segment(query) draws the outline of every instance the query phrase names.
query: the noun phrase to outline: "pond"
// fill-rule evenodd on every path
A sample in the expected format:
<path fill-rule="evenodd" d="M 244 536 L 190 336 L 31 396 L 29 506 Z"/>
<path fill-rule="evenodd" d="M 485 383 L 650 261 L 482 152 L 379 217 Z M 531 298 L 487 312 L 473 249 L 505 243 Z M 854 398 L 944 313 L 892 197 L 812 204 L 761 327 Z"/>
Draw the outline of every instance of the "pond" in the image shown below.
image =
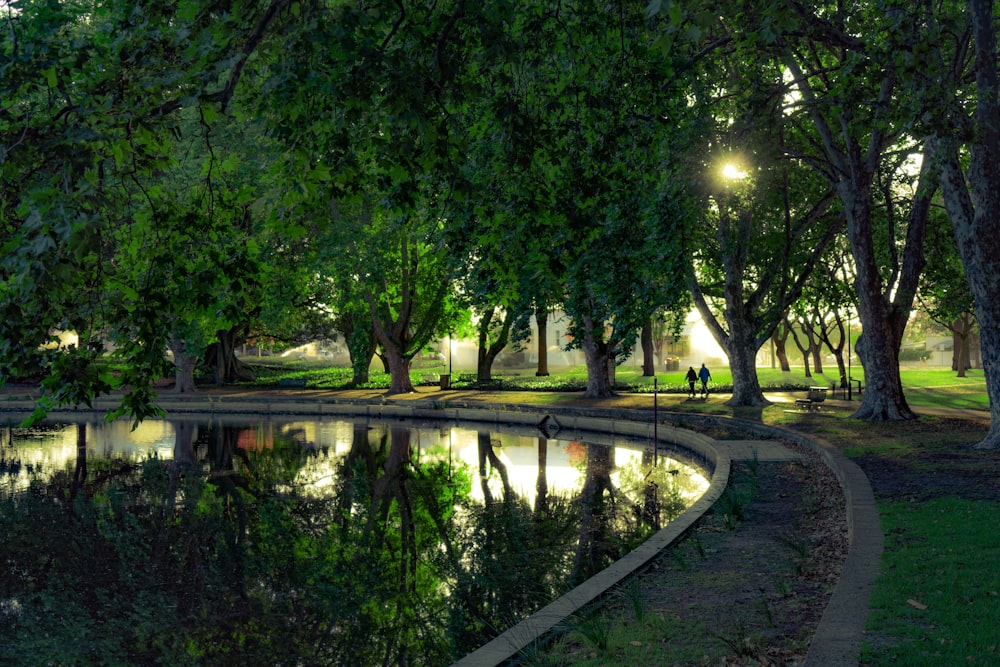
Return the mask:
<path fill-rule="evenodd" d="M 693 503 L 709 486 L 703 466 L 681 448 L 653 453 L 647 443 L 563 433 L 552 439 L 535 430 L 458 423 L 254 418 L 149 420 L 133 431 L 127 422 L 55 423 L 22 430 L 13 416 L 0 435 L 0 664 L 442 665 L 465 655 L 631 550 Z"/>

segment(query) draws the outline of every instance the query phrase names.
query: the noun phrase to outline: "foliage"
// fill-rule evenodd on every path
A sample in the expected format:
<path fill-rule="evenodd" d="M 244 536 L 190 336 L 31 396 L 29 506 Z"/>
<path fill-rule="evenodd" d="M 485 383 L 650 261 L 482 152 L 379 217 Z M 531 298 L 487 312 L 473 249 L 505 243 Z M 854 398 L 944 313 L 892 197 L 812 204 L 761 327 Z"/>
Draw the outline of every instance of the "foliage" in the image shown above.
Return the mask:
<path fill-rule="evenodd" d="M 4 107 L 0 115 L 0 182 L 4 191 L 0 307 L 5 313 L 0 350 L 3 377 L 44 374 L 51 404 L 87 404 L 96 396 L 119 386 L 128 388 L 120 409 L 139 418 L 156 413 L 149 384 L 170 368 L 162 355 L 172 332 L 169 319 L 187 312 L 193 319 L 208 312 L 230 321 L 241 299 L 253 299 L 253 244 L 234 249 L 223 229 L 239 232 L 246 202 L 238 186 L 219 188 L 219 183 L 232 175 L 233 155 L 214 155 L 212 133 L 242 73 L 232 53 L 251 54 L 277 16 L 250 4 L 231 11 L 211 3 L 196 8 L 192 3 L 134 11 L 130 3 L 54 3 L 25 1 L 4 9 L 8 18 L 2 38 Z M 119 342 L 118 354 L 129 362 L 126 372 L 113 381 L 93 371 L 106 337 Z M 82 344 L 52 348 L 42 356 L 34 352 L 42 343 L 53 342 L 58 331 L 76 331 Z M 182 198 L 174 191 L 192 183 L 176 176 L 181 172 L 201 185 Z M 184 138 L 198 137 L 204 150 L 185 154 Z M 190 320 L 179 325 L 190 335 L 199 327 Z M 192 255 L 192 235 L 200 244 Z"/>

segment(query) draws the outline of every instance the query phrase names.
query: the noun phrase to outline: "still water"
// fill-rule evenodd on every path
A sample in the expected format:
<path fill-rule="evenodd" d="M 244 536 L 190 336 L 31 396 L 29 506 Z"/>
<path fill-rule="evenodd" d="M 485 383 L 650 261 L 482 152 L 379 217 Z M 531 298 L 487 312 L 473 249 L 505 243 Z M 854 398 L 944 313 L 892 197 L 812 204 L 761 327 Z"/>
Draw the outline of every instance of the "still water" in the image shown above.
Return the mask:
<path fill-rule="evenodd" d="M 0 664 L 101 664 L 438 665 L 459 658 L 628 552 L 698 499 L 708 485 L 704 470 L 681 449 L 653 454 L 644 443 L 559 433 L 555 439 L 533 430 L 477 427 L 473 424 L 299 419 L 247 419 L 148 420 L 132 431 L 128 422 L 61 423 L 21 430 L 13 418 L 0 432 L 0 638 Z"/>

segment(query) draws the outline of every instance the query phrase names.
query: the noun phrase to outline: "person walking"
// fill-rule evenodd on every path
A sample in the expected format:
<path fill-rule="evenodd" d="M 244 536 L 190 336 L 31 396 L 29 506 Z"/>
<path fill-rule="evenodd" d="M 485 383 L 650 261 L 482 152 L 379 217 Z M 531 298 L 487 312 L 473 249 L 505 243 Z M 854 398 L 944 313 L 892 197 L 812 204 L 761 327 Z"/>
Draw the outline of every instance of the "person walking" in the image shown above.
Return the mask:
<path fill-rule="evenodd" d="M 708 390 L 708 383 L 711 379 L 711 375 L 705 364 L 703 363 L 700 370 L 698 374 L 702 384 L 701 387 L 702 395 L 707 398 Z"/>
<path fill-rule="evenodd" d="M 694 398 L 696 394 L 695 385 L 699 377 L 693 367 L 689 367 L 689 369 L 686 375 L 686 379 L 689 384 L 689 398 Z"/>

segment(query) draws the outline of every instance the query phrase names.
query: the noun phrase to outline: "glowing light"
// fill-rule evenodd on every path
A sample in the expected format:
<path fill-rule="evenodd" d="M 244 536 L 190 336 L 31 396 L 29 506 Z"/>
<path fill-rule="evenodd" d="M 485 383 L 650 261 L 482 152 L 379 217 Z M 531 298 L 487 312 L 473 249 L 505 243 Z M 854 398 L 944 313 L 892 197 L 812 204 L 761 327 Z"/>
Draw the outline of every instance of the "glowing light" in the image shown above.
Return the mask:
<path fill-rule="evenodd" d="M 732 163 L 728 163 L 723 166 L 722 173 L 725 178 L 735 180 L 743 179 L 747 177 L 748 173 L 740 168 L 737 164 Z"/>

